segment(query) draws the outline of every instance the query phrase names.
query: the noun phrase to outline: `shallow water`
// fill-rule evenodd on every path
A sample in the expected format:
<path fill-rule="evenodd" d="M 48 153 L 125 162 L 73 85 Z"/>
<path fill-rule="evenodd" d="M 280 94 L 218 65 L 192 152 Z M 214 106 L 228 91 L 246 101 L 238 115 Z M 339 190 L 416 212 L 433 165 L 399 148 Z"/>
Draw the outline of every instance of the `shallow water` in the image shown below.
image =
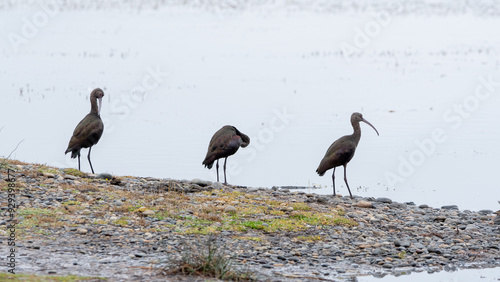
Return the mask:
<path fill-rule="evenodd" d="M 499 39 L 493 26 L 498 26 L 499 18 L 465 15 L 429 16 L 393 15 L 391 23 L 354 55 L 346 59 L 340 52 L 341 43 L 353 43 L 356 30 L 374 19 L 369 13 L 352 16 L 306 13 L 277 13 L 272 16 L 256 12 L 220 14 L 203 11 L 176 8 L 138 13 L 119 13 L 115 11 L 68 11 L 57 14 L 31 38 L 15 50 L 8 40 L 0 42 L 2 110 L 0 114 L 0 155 L 6 156 L 22 141 L 12 158 L 62 167 L 77 167 L 76 161 L 63 154 L 75 126 L 89 110 L 88 96 L 93 87 L 105 88 L 102 115 L 106 126 L 101 142 L 92 149 L 92 160 L 96 172 L 181 179 L 216 179 L 214 169 L 208 170 L 201 166 L 211 135 L 225 124 L 232 124 L 251 137 L 251 145 L 228 159 L 228 182 L 238 185 L 271 187 L 275 185 L 320 186 L 314 193 L 331 194 L 331 170 L 322 178 L 314 173 L 329 145 L 338 138 L 352 132 L 349 119 L 352 112 L 359 111 L 380 131 L 380 137 L 369 127 L 362 124 L 362 137 L 354 158 L 348 165 L 348 179 L 354 194 L 362 196 L 387 197 L 400 202 L 411 201 L 436 207 L 455 203 L 461 209 L 499 209 L 499 185 L 495 174 L 500 138 L 498 109 L 500 105 Z M 0 11 L 0 34 L 21 33 L 23 28 L 22 17 L 30 18 L 37 10 Z M 348 195 L 343 179 L 343 168 L 337 168 L 337 193 Z M 82 170 L 90 172 L 86 158 L 82 158 Z M 54 44 L 63 38 L 65 44 Z"/>
<path fill-rule="evenodd" d="M 444 271 L 433 273 L 422 272 L 418 273 L 412 272 L 411 275 L 404 275 L 398 276 L 388 275 L 381 278 L 377 278 L 370 276 L 362 276 L 356 278 L 360 282 L 369 282 L 376 281 L 385 282 L 398 281 L 396 282 L 405 281 L 413 281 L 444 282 L 462 282 L 477 281 L 486 282 L 499 281 L 500 277 L 500 270 L 497 268 L 493 269 L 465 269 L 457 271 L 452 272 L 448 272 Z"/>

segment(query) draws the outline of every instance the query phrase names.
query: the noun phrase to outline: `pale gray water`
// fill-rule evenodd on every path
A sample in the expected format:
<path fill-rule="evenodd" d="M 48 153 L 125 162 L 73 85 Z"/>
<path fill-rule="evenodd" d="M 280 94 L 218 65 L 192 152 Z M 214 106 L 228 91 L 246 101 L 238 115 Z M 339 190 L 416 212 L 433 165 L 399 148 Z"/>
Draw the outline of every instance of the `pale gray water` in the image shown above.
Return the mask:
<path fill-rule="evenodd" d="M 353 131 L 348 121 L 352 112 L 359 111 L 380 131 L 380 137 L 368 126 L 362 125 L 362 138 L 355 156 L 348 167 L 348 177 L 355 194 L 363 196 L 385 197 L 438 207 L 455 203 L 462 209 L 498 209 L 499 186 L 495 173 L 496 162 L 500 154 L 499 143 L 499 64 L 496 53 L 500 45 L 490 26 L 498 23 L 496 18 L 481 19 L 465 15 L 457 16 L 420 18 L 395 16 L 391 25 L 357 56 L 347 60 L 339 53 L 340 43 L 349 41 L 359 22 L 349 17 L 305 14 L 280 15 L 270 18 L 253 13 L 223 17 L 204 12 L 172 12 L 166 11 L 124 15 L 107 11 L 106 17 L 100 17 L 98 12 L 65 12 L 60 14 L 15 54 L 8 41 L 2 43 L 2 98 L 0 155 L 7 156 L 20 140 L 25 139 L 13 156 L 21 160 L 65 167 L 77 167 L 76 162 L 63 154 L 74 127 L 89 110 L 88 95 L 95 86 L 105 88 L 102 116 L 106 124 L 105 133 L 98 145 L 93 148 L 93 160 L 97 171 L 123 175 L 135 175 L 182 179 L 201 178 L 215 180 L 215 172 L 201 166 L 211 135 L 225 124 L 231 124 L 252 137 L 252 144 L 228 160 L 229 183 L 250 186 L 312 185 L 329 186 L 316 193 L 331 193 L 331 172 L 320 178 L 314 173 L 328 146 L 336 139 Z M 1 16 L 7 24 L 2 27 L 2 34 L 22 29 L 17 18 L 30 15 L 30 11 L 3 11 Z M 338 193 L 347 194 L 342 179 L 343 170 L 338 168 Z M 477 99 L 474 93 L 478 87 L 491 91 Z M 67 41 L 64 45 L 51 43 L 62 37 Z M 439 138 L 429 143 L 436 129 L 440 132 Z M 88 162 L 82 162 L 82 170 L 89 171 Z M 485 88 L 483 80 L 494 81 Z M 78 23 L 93 18 L 86 26 Z M 341 23 L 347 30 L 334 29 Z M 459 30 L 465 23 L 469 26 L 468 30 Z M 433 32 L 430 27 L 439 25 L 440 29 Z M 410 33 L 402 33 L 401 26 Z M 460 31 L 464 36 L 453 36 Z"/>

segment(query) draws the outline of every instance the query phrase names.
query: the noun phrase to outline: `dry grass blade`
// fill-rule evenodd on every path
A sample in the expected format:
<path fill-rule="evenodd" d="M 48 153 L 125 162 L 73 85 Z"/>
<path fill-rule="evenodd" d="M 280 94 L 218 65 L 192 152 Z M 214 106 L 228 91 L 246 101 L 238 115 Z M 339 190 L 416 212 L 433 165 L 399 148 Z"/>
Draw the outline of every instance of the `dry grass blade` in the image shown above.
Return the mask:
<path fill-rule="evenodd" d="M 225 248 L 221 246 L 213 236 L 209 236 L 205 242 L 196 242 L 192 243 L 184 242 L 181 257 L 179 260 L 174 262 L 171 268 L 165 270 L 166 274 L 171 275 L 175 274 L 192 275 L 207 277 L 225 280 L 238 281 L 252 281 L 254 280 L 248 272 L 243 272 L 235 270 L 231 259 L 227 254 Z"/>

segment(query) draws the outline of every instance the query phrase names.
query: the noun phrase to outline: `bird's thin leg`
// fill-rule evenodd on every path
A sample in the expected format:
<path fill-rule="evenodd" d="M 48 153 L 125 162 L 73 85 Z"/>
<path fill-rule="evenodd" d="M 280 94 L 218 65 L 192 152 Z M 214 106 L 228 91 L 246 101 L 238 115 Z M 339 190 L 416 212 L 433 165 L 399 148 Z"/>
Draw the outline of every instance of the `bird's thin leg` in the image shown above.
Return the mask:
<path fill-rule="evenodd" d="M 217 178 L 217 182 L 219 182 L 219 175 L 218 171 L 219 167 L 218 160 L 217 158 L 216 164 Z"/>
<path fill-rule="evenodd" d="M 78 170 L 81 171 L 80 166 L 80 154 L 79 151 L 77 157 L 78 155 Z"/>
<path fill-rule="evenodd" d="M 92 173 L 95 174 L 91 163 L 90 156 L 91 151 L 91 147 L 89 147 L 88 158 L 89 163 L 91 168 Z"/>
<path fill-rule="evenodd" d="M 225 180 L 224 184 L 227 184 L 226 173 L 226 168 L 227 156 L 225 159 L 223 170 L 224 168 L 224 176 Z"/>
<path fill-rule="evenodd" d="M 348 190 L 350 194 L 351 200 L 353 197 L 348 184 L 346 174 L 346 165 L 344 165 L 344 179 L 347 186 Z"/>
<path fill-rule="evenodd" d="M 333 169 L 332 179 L 333 185 L 333 194 L 334 198 L 336 196 L 335 185 L 335 180 L 334 182 L 335 176 L 334 177 L 335 173 L 335 166 Z"/>

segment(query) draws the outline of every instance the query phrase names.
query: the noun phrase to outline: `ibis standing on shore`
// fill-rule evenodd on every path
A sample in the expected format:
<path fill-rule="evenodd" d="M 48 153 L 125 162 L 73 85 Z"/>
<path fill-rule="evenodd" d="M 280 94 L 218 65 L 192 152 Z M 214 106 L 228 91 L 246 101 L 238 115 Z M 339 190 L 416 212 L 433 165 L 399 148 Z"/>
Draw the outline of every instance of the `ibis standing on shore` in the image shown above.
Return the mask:
<path fill-rule="evenodd" d="M 78 157 L 78 168 L 80 171 L 80 150 L 83 148 L 89 148 L 88 159 L 93 175 L 94 173 L 90 158 L 91 149 L 93 145 L 97 144 L 103 133 L 104 126 L 100 117 L 100 113 L 102 105 L 102 99 L 105 93 L 100 88 L 96 88 L 91 93 L 90 97 L 91 109 L 90 113 L 85 116 L 76 127 L 71 138 L 67 149 L 64 154 L 71 152 L 71 158 L 75 158 Z M 97 103 L 99 100 L 99 106 Z"/>
<path fill-rule="evenodd" d="M 351 115 L 351 122 L 354 132 L 352 135 L 347 135 L 342 137 L 337 140 L 330 146 L 316 171 L 321 176 L 323 176 L 327 170 L 333 168 L 332 180 L 333 182 L 333 195 L 336 196 L 335 185 L 335 168 L 338 166 L 344 166 L 344 180 L 347 186 L 351 198 L 353 197 L 347 182 L 346 169 L 347 164 L 353 157 L 361 136 L 360 122 L 364 122 L 370 126 L 376 131 L 377 135 L 379 134 L 375 127 L 363 118 L 362 114 L 356 112 Z"/>
<path fill-rule="evenodd" d="M 202 164 L 210 170 L 216 160 L 217 182 L 219 182 L 219 175 L 218 170 L 219 166 L 218 161 L 221 158 L 225 158 L 223 169 L 224 169 L 224 177 L 225 181 L 224 184 L 227 184 L 226 173 L 226 164 L 228 156 L 230 156 L 236 153 L 240 146 L 244 148 L 248 146 L 250 142 L 250 138 L 246 135 L 242 133 L 234 126 L 226 125 L 216 132 L 211 139 L 209 145 L 207 154 Z"/>

